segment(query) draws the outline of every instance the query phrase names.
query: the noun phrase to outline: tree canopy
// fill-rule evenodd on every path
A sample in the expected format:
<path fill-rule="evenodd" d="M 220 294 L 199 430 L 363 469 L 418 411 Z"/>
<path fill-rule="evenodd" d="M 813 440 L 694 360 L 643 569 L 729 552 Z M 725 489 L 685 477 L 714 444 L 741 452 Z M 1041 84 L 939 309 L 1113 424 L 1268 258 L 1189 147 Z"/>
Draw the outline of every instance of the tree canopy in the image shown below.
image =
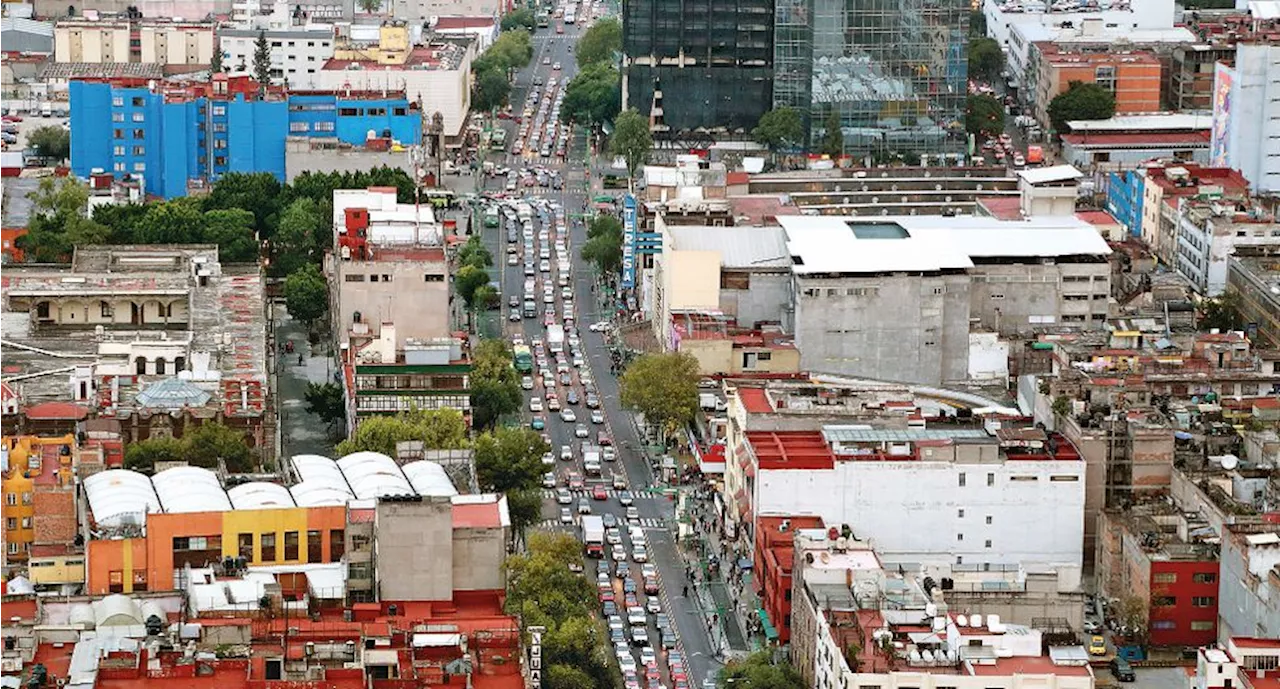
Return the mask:
<path fill-rule="evenodd" d="M 575 47 L 576 61 L 581 69 L 596 63 L 613 64 L 614 56 L 622 51 L 622 25 L 616 18 L 608 17 L 598 21 L 585 31 L 579 39 Z"/>
<path fill-rule="evenodd" d="M 597 62 L 585 66 L 567 85 L 562 106 L 562 116 L 569 121 L 584 125 L 598 125 L 613 119 L 619 113 L 621 105 L 621 79 L 617 69 L 605 62 Z"/>
<path fill-rule="evenodd" d="M 620 271 L 622 259 L 623 227 L 621 221 L 611 215 L 602 215 L 595 217 L 588 228 L 588 239 L 579 251 L 583 259 L 594 264 L 600 273 L 614 273 Z"/>
<path fill-rule="evenodd" d="M 647 162 L 653 146 L 648 120 L 635 109 L 630 109 L 619 114 L 614 123 L 614 131 L 609 140 L 609 151 L 612 155 L 623 157 L 626 162 L 629 176 L 634 177 L 640 166 Z"/>
<path fill-rule="evenodd" d="M 406 441 L 423 441 L 425 449 L 463 449 L 467 447 L 467 428 L 462 413 L 455 409 L 445 408 L 436 410 L 421 410 L 365 419 L 356 428 L 356 432 L 336 447 L 335 452 L 341 456 L 360 451 L 373 451 L 394 457 L 396 453 L 396 443 Z"/>
<path fill-rule="evenodd" d="M 834 157 L 843 156 L 844 142 L 841 119 L 838 112 L 833 111 L 828 114 L 824 124 L 824 134 L 821 151 L 825 154 Z"/>
<path fill-rule="evenodd" d="M 536 19 L 533 9 L 521 8 L 508 13 L 502 18 L 500 28 L 504 32 L 522 28 L 530 32 L 534 31 L 536 27 Z"/>
<path fill-rule="evenodd" d="M 319 383 L 309 382 L 304 397 L 307 412 L 315 415 L 327 424 L 344 423 L 346 416 L 346 398 L 342 386 L 333 382 Z"/>
<path fill-rule="evenodd" d="M 642 413 L 647 423 L 658 427 L 668 433 L 682 427 L 693 419 L 697 411 L 698 396 L 699 365 L 694 357 L 686 353 L 673 352 L 643 355 L 628 365 L 621 379 L 621 404 Z"/>
<path fill-rule="evenodd" d="M 273 246 L 275 257 L 274 263 L 279 271 L 287 275 L 293 273 L 307 263 L 319 263 L 323 249 L 330 243 L 328 239 L 332 229 L 329 218 L 323 216 L 319 205 L 313 198 L 301 197 L 292 201 L 281 213 L 274 237 Z"/>
<path fill-rule="evenodd" d="M 804 689 L 805 685 L 798 671 L 787 661 L 774 662 L 772 651 L 766 650 L 757 652 L 743 659 L 730 661 L 721 672 L 716 685 L 721 689 Z"/>
<path fill-rule="evenodd" d="M 206 422 L 194 428 L 188 428 L 181 439 L 158 437 L 132 443 L 125 448 L 125 468 L 150 472 L 158 462 L 184 461 L 193 466 L 216 469 L 219 459 L 224 461 L 228 471 L 238 473 L 249 472 L 255 469 L 254 455 L 248 444 L 246 435 L 217 422 Z"/>
<path fill-rule="evenodd" d="M 27 137 L 28 144 L 35 149 L 38 155 L 58 161 L 66 160 L 70 155 L 70 131 L 59 126 L 42 126 L 30 132 Z"/>
<path fill-rule="evenodd" d="M 797 109 L 783 106 L 766 112 L 760 117 L 757 126 L 752 130 L 752 135 L 756 142 L 768 147 L 772 152 L 781 149 L 802 146 L 805 136 L 802 117 Z"/>
<path fill-rule="evenodd" d="M 1002 103 L 992 96 L 980 94 L 970 94 L 966 100 L 966 109 L 965 124 L 967 132 L 978 137 L 992 137 L 997 136 L 1004 131 L 1005 119 L 1005 110 Z"/>
<path fill-rule="evenodd" d="M 314 264 L 307 264 L 288 276 L 284 285 L 286 305 L 291 316 L 309 325 L 318 321 L 328 311 L 328 285 L 325 278 Z"/>
<path fill-rule="evenodd" d="M 76 245 L 106 243 L 111 236 L 111 229 L 87 217 L 88 187 L 72 178 L 46 177 L 40 181 L 36 190 L 31 196 L 33 206 L 27 234 L 17 237 L 16 246 L 25 252 L 25 260 L 44 263 L 69 261 Z"/>
<path fill-rule="evenodd" d="M 998 42 L 990 38 L 982 37 L 971 39 L 968 48 L 968 71 L 971 79 L 988 82 L 989 83 L 999 81 L 1000 73 L 1005 67 L 1005 56 Z"/>
<path fill-rule="evenodd" d="M 472 369 L 470 379 L 470 393 L 473 427 L 480 430 L 492 428 L 502 416 L 520 410 L 523 399 L 517 374 L 512 365 L 512 354 L 505 341 L 496 339 L 483 339 L 474 349 L 472 355 Z"/>
<path fill-rule="evenodd" d="M 454 278 L 455 290 L 470 310 L 478 304 L 477 291 L 488 284 L 491 279 L 486 271 L 473 265 L 463 265 L 456 272 Z"/>
<path fill-rule="evenodd" d="M 1115 97 L 1111 92 L 1098 84 L 1075 81 L 1070 83 L 1069 88 L 1052 99 L 1047 110 L 1052 126 L 1059 135 L 1068 131 L 1067 123 L 1076 120 L 1099 120 L 1111 118 L 1115 112 Z"/>
<path fill-rule="evenodd" d="M 540 434 L 527 428 L 506 428 L 500 427 L 476 437 L 473 445 L 477 481 L 482 492 L 505 492 L 519 490 L 530 490 L 538 487 L 544 471 L 541 458 L 551 448 Z"/>
<path fill-rule="evenodd" d="M 512 86 L 505 72 L 495 67 L 490 66 L 482 71 L 476 73 L 473 105 L 478 110 L 492 110 L 506 106 L 509 101 Z"/>
<path fill-rule="evenodd" d="M 261 92 L 271 83 L 271 47 L 264 30 L 260 30 L 256 40 L 253 58 L 253 68 L 254 78 L 258 83 Z"/>

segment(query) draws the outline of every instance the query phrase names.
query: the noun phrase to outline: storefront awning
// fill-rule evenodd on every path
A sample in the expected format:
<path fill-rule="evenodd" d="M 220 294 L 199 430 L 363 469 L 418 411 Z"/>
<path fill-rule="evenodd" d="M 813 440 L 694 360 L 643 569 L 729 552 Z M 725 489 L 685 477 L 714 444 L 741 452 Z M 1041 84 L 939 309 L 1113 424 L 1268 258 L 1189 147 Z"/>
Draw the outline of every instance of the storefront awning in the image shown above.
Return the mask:
<path fill-rule="evenodd" d="M 757 608 L 757 614 L 761 622 L 762 628 L 765 634 L 766 639 L 771 642 L 776 641 L 779 637 L 778 633 L 774 626 L 769 619 L 767 612 L 762 608 Z"/>

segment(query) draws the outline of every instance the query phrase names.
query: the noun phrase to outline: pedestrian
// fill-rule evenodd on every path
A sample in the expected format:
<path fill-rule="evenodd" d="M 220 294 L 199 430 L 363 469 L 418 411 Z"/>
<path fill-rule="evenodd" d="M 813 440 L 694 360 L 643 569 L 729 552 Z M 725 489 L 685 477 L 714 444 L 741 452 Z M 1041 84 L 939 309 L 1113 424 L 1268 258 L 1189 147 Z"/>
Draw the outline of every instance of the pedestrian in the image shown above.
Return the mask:
<path fill-rule="evenodd" d="M 688 585 L 686 583 L 683 588 L 683 597 L 688 597 L 689 589 Z"/>

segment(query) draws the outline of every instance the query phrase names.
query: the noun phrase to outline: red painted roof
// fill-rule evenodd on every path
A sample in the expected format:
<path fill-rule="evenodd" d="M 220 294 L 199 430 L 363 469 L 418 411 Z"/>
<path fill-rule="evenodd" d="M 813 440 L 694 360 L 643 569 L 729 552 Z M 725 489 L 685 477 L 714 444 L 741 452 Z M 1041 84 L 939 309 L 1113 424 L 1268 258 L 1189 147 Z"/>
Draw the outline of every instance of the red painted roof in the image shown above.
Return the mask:
<path fill-rule="evenodd" d="M 1020 197 L 1000 196 L 990 196 L 977 199 L 978 203 L 990 214 L 994 217 L 1001 220 L 1022 220 L 1021 201 Z"/>
<path fill-rule="evenodd" d="M 80 420 L 85 418 L 88 412 L 85 408 L 75 404 L 60 402 L 46 402 L 27 408 L 24 413 L 28 419 L 52 420 Z"/>
<path fill-rule="evenodd" d="M 772 432 L 754 431 L 746 434 L 754 450 L 760 469 L 796 469 L 809 470 L 834 468 L 835 457 L 820 431 L 782 431 Z"/>
<path fill-rule="evenodd" d="M 1280 640 L 1272 639 L 1265 639 L 1253 637 L 1231 637 L 1232 643 L 1240 648 L 1280 649 Z"/>
<path fill-rule="evenodd" d="M 726 174 L 726 183 L 730 185 L 736 185 L 749 183 L 750 177 L 749 172 L 741 171 L 733 171 Z"/>
<path fill-rule="evenodd" d="M 1044 656 L 1024 657 L 999 658 L 995 664 L 988 665 L 976 663 L 972 665 L 974 675 L 981 676 L 999 676 L 1039 674 L 1066 676 L 1088 676 L 1090 671 L 1088 666 L 1080 665 L 1059 665 L 1054 663 L 1051 658 Z"/>
<path fill-rule="evenodd" d="M 482 28 L 494 26 L 495 20 L 491 17 L 439 17 L 436 22 L 434 28 L 438 30 L 454 30 L 470 28 Z"/>
<path fill-rule="evenodd" d="M 743 406 L 748 413 L 771 413 L 773 410 L 766 393 L 763 388 L 738 388 L 738 395 Z"/>
<path fill-rule="evenodd" d="M 1110 213 L 1100 210 L 1088 210 L 1075 212 L 1075 216 L 1082 221 L 1095 225 L 1115 225 L 1119 223 Z"/>
<path fill-rule="evenodd" d="M 1120 148 L 1128 147 L 1141 148 L 1158 146 L 1181 145 L 1195 146 L 1208 145 L 1210 138 L 1210 133 L 1207 129 L 1202 131 L 1186 132 L 1126 133 L 1106 134 L 1066 134 L 1061 137 L 1064 142 L 1076 146 L 1091 148 L 1111 147 Z"/>
<path fill-rule="evenodd" d="M 453 528 L 501 528 L 501 517 L 498 502 L 493 502 L 474 504 L 454 504 L 452 510 Z"/>

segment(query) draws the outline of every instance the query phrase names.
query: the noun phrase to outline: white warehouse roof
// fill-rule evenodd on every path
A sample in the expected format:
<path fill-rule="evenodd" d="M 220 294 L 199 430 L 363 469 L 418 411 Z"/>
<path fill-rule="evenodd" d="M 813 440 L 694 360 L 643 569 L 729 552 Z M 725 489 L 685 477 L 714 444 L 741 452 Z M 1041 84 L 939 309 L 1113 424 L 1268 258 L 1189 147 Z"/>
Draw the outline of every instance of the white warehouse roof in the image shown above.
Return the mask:
<path fill-rule="evenodd" d="M 1107 243 L 1091 225 L 1072 216 L 1047 217 L 1010 221 L 983 217 L 901 216 L 853 217 L 823 216 L 779 216 L 778 221 L 786 231 L 788 246 L 793 259 L 792 272 L 799 274 L 834 274 L 932 271 L 973 268 L 973 258 L 1031 258 L 1082 255 L 1104 256 L 1111 253 Z"/>
<path fill-rule="evenodd" d="M 315 480 L 305 480 L 295 485 L 289 489 L 291 496 L 298 506 L 305 507 L 343 505 L 355 498 L 344 482 L 340 485 L 324 480 L 317 479 Z"/>
<path fill-rule="evenodd" d="M 110 469 L 90 476 L 84 480 L 83 484 L 94 520 L 101 526 L 110 527 L 121 526 L 129 516 L 135 517 L 139 525 L 144 525 L 146 513 L 162 511 L 161 503 L 151 482 L 145 475 L 132 471 L 120 469 Z"/>
<path fill-rule="evenodd" d="M 367 499 L 393 495 L 413 495 L 414 490 L 394 460 L 386 455 L 374 452 L 357 452 L 344 456 L 336 462 L 357 498 Z"/>
<path fill-rule="evenodd" d="M 210 470 L 192 466 L 182 466 L 161 471 L 153 476 L 152 483 L 159 498 L 164 511 L 170 513 L 183 513 L 225 511 L 232 510 L 232 505 L 217 476 Z"/>
<path fill-rule="evenodd" d="M 401 468 L 415 491 L 420 495 L 427 496 L 453 496 L 458 495 L 458 491 L 440 464 L 427 460 L 420 460 L 406 464 Z"/>
<path fill-rule="evenodd" d="M 231 488 L 226 492 L 235 509 L 251 509 L 282 508 L 295 507 L 295 502 L 289 490 L 280 484 L 265 482 L 250 482 Z"/>

